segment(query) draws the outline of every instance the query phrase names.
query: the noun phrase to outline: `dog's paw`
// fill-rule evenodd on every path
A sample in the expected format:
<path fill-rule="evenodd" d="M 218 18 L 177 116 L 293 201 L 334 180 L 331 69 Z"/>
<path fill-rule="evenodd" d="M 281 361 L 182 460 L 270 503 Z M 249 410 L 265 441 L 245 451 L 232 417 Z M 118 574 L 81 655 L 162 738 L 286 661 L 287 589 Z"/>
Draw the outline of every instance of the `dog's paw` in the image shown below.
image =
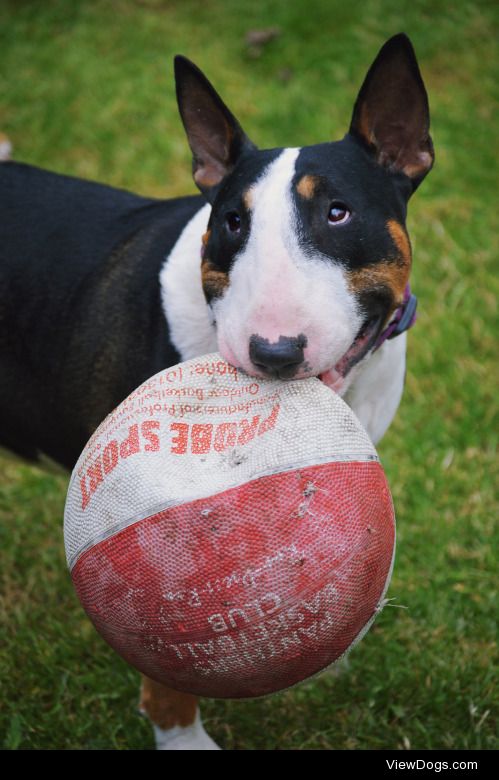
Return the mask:
<path fill-rule="evenodd" d="M 177 726 L 170 729 L 162 729 L 158 726 L 154 726 L 154 730 L 156 742 L 156 748 L 159 750 L 219 750 L 221 749 L 206 732 L 202 724 L 199 713 L 198 713 L 193 724 L 185 727 Z"/>

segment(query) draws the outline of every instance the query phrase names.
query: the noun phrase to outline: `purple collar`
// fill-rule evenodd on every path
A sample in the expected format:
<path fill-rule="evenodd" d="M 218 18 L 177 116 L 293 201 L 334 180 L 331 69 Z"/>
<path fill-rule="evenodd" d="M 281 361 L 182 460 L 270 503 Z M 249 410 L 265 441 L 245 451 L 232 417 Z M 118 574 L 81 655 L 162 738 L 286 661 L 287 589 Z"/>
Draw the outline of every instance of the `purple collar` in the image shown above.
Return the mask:
<path fill-rule="evenodd" d="M 397 309 L 393 318 L 385 329 L 381 333 L 375 343 L 373 352 L 375 351 L 387 340 L 393 338 L 407 330 L 414 325 L 416 318 L 417 299 L 415 295 L 411 294 L 410 285 L 407 284 L 404 295 L 404 299 L 402 303 Z"/>

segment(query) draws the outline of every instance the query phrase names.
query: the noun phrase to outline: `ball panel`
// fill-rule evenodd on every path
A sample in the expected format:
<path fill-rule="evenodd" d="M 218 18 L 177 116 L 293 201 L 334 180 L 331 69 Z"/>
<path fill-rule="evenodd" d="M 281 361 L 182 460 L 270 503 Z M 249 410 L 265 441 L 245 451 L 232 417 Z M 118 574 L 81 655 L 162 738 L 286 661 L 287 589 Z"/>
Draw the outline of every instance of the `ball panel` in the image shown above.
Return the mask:
<path fill-rule="evenodd" d="M 168 507 L 227 490 L 257 477 L 321 463 L 368 460 L 377 460 L 376 452 L 367 434 L 346 403 L 315 378 L 285 382 L 248 377 L 214 354 L 200 357 L 159 372 L 138 388 L 104 420 L 86 445 L 73 472 L 66 501 L 64 528 L 67 561 L 71 569 L 83 551 L 125 527 Z"/>
<path fill-rule="evenodd" d="M 125 659 L 152 678 L 178 690 L 209 697 L 230 698 L 259 696 L 286 688 L 320 671 L 343 655 L 376 612 L 389 578 L 395 535 L 393 508 L 385 476 L 379 463 L 374 461 L 317 465 L 255 479 L 239 487 L 162 511 L 130 526 L 83 553 L 71 572 L 78 595 L 98 631 Z"/>

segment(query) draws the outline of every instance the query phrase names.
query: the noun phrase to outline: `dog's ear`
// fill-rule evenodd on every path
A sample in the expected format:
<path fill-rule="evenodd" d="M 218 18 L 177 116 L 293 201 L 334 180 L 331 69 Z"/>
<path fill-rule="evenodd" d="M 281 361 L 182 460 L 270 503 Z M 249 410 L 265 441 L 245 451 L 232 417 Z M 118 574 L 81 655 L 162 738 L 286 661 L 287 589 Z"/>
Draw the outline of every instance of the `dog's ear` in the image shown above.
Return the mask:
<path fill-rule="evenodd" d="M 398 34 L 386 42 L 369 70 L 355 103 L 350 132 L 366 146 L 375 157 L 379 164 L 391 171 L 404 173 L 412 182 L 414 190 L 432 167 L 434 159 L 433 143 L 429 133 L 429 111 L 427 95 L 411 42 L 405 34 Z"/>
<path fill-rule="evenodd" d="M 179 55 L 174 59 L 177 98 L 179 109 L 193 156 L 193 176 L 198 187 L 210 200 L 210 196 L 226 175 L 232 171 L 238 159 L 246 152 L 256 148 L 248 138 L 235 118 L 200 69 L 186 58 Z"/>

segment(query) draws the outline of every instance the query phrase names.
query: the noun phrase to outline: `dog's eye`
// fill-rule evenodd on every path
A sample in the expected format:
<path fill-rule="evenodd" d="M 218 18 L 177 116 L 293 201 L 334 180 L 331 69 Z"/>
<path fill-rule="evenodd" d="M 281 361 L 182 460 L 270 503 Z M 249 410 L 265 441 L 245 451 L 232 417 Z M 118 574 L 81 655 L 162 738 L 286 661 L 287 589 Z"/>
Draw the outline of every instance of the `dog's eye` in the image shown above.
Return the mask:
<path fill-rule="evenodd" d="M 226 214 L 225 219 L 226 226 L 229 232 L 233 234 L 237 234 L 240 233 L 241 227 L 241 218 L 237 211 L 232 211 Z"/>
<path fill-rule="evenodd" d="M 329 223 L 335 225 L 344 224 L 349 221 L 351 215 L 350 211 L 346 205 L 340 202 L 335 201 L 331 204 L 328 215 L 328 219 Z"/>

